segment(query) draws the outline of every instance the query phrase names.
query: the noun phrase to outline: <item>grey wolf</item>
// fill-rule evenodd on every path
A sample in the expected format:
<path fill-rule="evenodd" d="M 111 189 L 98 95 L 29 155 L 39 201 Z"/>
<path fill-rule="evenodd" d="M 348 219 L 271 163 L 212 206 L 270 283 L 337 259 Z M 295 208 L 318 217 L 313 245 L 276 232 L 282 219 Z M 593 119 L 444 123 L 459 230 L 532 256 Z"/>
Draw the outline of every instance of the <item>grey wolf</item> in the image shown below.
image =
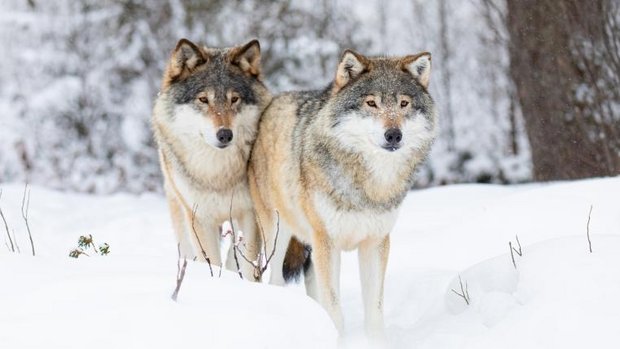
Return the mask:
<path fill-rule="evenodd" d="M 358 249 L 365 314 L 365 328 L 372 338 L 384 338 L 383 307 L 383 287 L 390 243 L 389 234 L 397 218 L 399 207 L 413 183 L 415 169 L 427 155 L 436 133 L 436 113 L 434 103 L 428 91 L 432 56 L 427 52 L 402 57 L 370 58 L 348 49 L 341 56 L 333 82 L 323 90 L 285 93 L 275 97 L 262 116 L 248 171 L 251 192 L 258 218 L 266 233 L 265 243 L 273 245 L 277 210 L 281 219 L 276 254 L 272 260 L 271 284 L 285 284 L 283 270 L 304 266 L 307 293 L 326 309 L 340 332 L 344 329 L 339 292 L 340 251 Z M 306 260 L 308 250 L 298 247 L 299 242 L 311 246 L 311 263 Z M 289 257 L 285 257 L 290 242 Z"/>
<path fill-rule="evenodd" d="M 221 224 L 232 216 L 235 228 L 244 231 L 248 258 L 255 258 L 259 242 L 254 213 L 247 180 L 247 165 L 251 149 L 256 137 L 258 121 L 262 112 L 270 102 L 271 96 L 262 81 L 259 42 L 254 40 L 244 45 L 228 48 L 214 48 L 200 47 L 186 39 L 181 39 L 173 51 L 163 75 L 161 90 L 154 107 L 152 122 L 164 179 L 164 186 L 175 232 L 183 256 L 190 258 L 196 257 L 204 260 L 201 251 L 203 247 L 212 264 L 221 265 L 219 228 Z M 253 267 L 247 263 L 241 263 L 243 275 L 247 278 L 253 278 Z M 233 258 L 228 258 L 227 269 L 235 269 Z M 232 215 L 229 211 L 232 204 Z"/>

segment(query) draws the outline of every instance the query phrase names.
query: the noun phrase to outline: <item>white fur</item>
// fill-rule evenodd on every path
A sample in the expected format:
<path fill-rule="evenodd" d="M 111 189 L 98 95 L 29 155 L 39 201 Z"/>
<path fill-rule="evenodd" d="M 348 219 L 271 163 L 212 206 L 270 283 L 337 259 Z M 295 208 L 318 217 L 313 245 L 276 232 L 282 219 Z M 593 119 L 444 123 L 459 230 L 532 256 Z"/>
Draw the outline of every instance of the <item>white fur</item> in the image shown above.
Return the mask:
<path fill-rule="evenodd" d="M 333 135 L 339 140 L 340 144 L 354 152 L 359 152 L 363 155 L 369 170 L 369 174 L 378 185 L 389 184 L 407 164 L 410 159 L 411 151 L 420 149 L 433 139 L 434 133 L 428 130 L 429 121 L 424 116 L 418 112 L 416 116 L 411 119 L 405 120 L 401 128 L 403 136 L 400 149 L 393 151 L 388 151 L 382 147 L 385 143 L 385 129 L 383 123 L 378 119 L 370 117 L 363 117 L 354 113 L 350 113 L 341 117 L 341 121 L 337 128 L 333 131 Z"/>
<path fill-rule="evenodd" d="M 383 289 L 384 275 L 382 263 L 384 256 L 389 251 L 383 250 L 386 246 L 382 246 L 382 241 L 373 240 L 371 241 L 366 241 L 358 248 L 358 255 L 361 284 L 362 284 L 362 296 L 364 305 L 365 323 L 365 328 L 374 344 L 381 344 L 385 339 L 383 309 Z"/>
<path fill-rule="evenodd" d="M 203 139 L 208 144 L 214 148 L 216 148 L 219 143 L 216 136 L 217 131 L 211 121 L 201 113 L 188 104 L 184 104 L 175 106 L 173 112 L 175 116 L 173 121 L 170 125 L 174 134 L 182 137 L 199 138 Z"/>
<path fill-rule="evenodd" d="M 332 238 L 335 243 L 336 247 L 342 250 L 351 250 L 357 248 L 359 243 L 369 238 L 380 238 L 386 236 L 392 229 L 398 214 L 398 209 L 394 209 L 383 213 L 377 213 L 376 210 L 352 211 L 339 211 L 330 198 L 321 193 L 316 193 L 314 197 L 314 205 L 317 209 L 318 213 L 325 225 L 328 235 Z"/>
<path fill-rule="evenodd" d="M 218 146 L 220 143 L 217 138 L 216 134 L 219 129 L 214 126 L 211 119 L 193 108 L 188 104 L 176 105 L 173 112 L 175 116 L 174 120 L 170 125 L 174 133 L 180 136 L 201 139 L 215 149 L 220 150 Z M 233 140 L 231 145 L 236 143 L 242 145 L 247 140 L 255 137 L 255 131 L 259 113 L 257 106 L 244 106 L 240 112 L 235 117 L 231 128 L 233 132 Z"/>

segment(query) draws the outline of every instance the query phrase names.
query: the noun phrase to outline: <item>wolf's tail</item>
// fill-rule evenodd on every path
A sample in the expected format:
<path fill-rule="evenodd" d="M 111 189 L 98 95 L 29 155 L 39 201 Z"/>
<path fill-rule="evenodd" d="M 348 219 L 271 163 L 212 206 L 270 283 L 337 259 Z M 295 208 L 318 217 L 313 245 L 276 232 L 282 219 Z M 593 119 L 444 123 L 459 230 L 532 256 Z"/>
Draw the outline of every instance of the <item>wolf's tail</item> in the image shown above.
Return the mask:
<path fill-rule="evenodd" d="M 282 268 L 283 268 L 283 276 L 286 282 L 290 282 L 292 280 L 298 281 L 302 271 L 305 273 L 311 265 L 311 253 L 312 249 L 310 245 L 305 245 L 294 237 L 292 237 L 289 243 Z"/>

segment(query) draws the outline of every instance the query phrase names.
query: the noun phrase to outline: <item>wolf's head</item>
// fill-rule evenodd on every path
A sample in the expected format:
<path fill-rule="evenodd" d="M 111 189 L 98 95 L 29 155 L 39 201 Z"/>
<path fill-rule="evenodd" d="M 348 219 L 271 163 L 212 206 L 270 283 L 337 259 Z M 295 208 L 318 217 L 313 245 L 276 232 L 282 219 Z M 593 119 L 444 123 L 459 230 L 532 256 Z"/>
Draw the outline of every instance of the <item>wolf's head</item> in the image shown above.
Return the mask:
<path fill-rule="evenodd" d="M 402 57 L 388 58 L 369 58 L 351 50 L 346 50 L 342 56 L 331 89 L 331 124 L 333 135 L 337 137 L 341 143 L 354 151 L 375 151 L 383 149 L 387 152 L 400 153 L 409 153 L 405 150 L 421 150 L 426 149 L 434 137 L 435 129 L 435 110 L 434 103 L 427 90 L 429 82 L 431 66 L 431 55 L 427 52 Z"/>
<path fill-rule="evenodd" d="M 237 141 L 244 142 L 253 141 L 257 123 L 261 113 L 271 98 L 268 91 L 262 82 L 260 59 L 260 46 L 258 41 L 254 40 L 242 46 L 220 49 L 214 49 L 198 46 L 186 39 L 181 39 L 172 54 L 163 77 L 161 94 L 166 100 L 169 127 L 179 136 L 198 137 L 215 148 L 224 149 Z"/>

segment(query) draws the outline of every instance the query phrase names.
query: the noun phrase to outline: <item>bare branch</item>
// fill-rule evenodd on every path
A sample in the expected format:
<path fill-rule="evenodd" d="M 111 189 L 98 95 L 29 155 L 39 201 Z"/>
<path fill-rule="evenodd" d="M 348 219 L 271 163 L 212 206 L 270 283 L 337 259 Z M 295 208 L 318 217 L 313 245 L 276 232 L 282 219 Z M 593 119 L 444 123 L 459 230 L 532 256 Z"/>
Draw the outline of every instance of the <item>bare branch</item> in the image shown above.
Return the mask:
<path fill-rule="evenodd" d="M 522 248 L 519 240 L 518 235 L 515 235 L 516 240 L 518 245 L 518 252 L 516 249 L 515 251 L 521 258 L 522 254 Z"/>
<path fill-rule="evenodd" d="M 509 247 L 511 255 L 513 265 L 516 270 L 517 266 L 515 260 L 514 253 L 515 253 L 521 257 L 522 257 L 522 248 L 519 240 L 518 235 L 515 235 L 516 240 L 518 245 L 518 249 L 515 249 L 513 246 L 511 241 L 509 241 Z"/>
<path fill-rule="evenodd" d="M 10 250 L 13 252 L 15 252 L 15 247 L 9 231 L 8 223 L 7 222 L 4 214 L 0 205 L 0 217 L 2 218 L 7 236 L 10 243 Z M 2 196 L 2 189 L 0 189 L 0 199 Z"/>
<path fill-rule="evenodd" d="M 268 265 L 272 258 L 275 253 L 278 238 L 279 234 L 280 223 L 279 212 L 276 208 L 275 212 L 276 214 L 276 232 L 274 240 L 273 248 L 270 255 L 267 259 L 265 265 L 265 269 L 267 265 Z"/>
<path fill-rule="evenodd" d="M 266 256 L 267 254 L 267 249 L 266 238 L 263 226 L 262 227 L 262 223 L 258 214 L 256 214 L 256 219 L 259 230 L 260 230 L 263 243 L 263 256 Z M 260 258 L 260 254 L 259 252 L 259 256 Z"/>
<path fill-rule="evenodd" d="M 238 273 L 241 279 L 243 279 L 243 275 L 241 271 L 238 256 L 237 257 L 238 246 L 236 246 L 236 239 L 237 239 L 232 216 L 233 201 L 234 195 L 234 190 L 231 196 L 231 197 L 229 209 L 229 221 L 231 226 L 232 234 L 232 241 L 233 255 Z"/>
<path fill-rule="evenodd" d="M 21 251 L 19 246 L 18 241 L 15 234 L 15 230 L 13 229 L 12 231 L 13 239 L 17 253 L 21 254 Z"/>
<path fill-rule="evenodd" d="M 28 184 L 26 183 L 22 200 L 22 206 L 21 208 L 22 216 L 24 220 L 27 230 L 29 237 L 30 243 L 31 245 L 32 255 L 35 256 L 35 249 L 28 218 L 30 199 L 30 191 L 28 187 Z"/>
<path fill-rule="evenodd" d="M 178 254 L 177 268 L 176 287 L 171 297 L 173 301 L 177 301 L 178 294 L 185 275 L 187 264 L 187 260 L 184 256 L 183 260 L 183 264 L 181 266 L 181 261 L 180 242 L 177 246 Z"/>
<path fill-rule="evenodd" d="M 587 231 L 587 237 L 589 248 L 589 252 L 592 253 L 592 246 L 590 236 L 590 226 L 591 214 L 593 207 L 593 205 L 591 205 L 590 208 L 586 227 Z"/>
<path fill-rule="evenodd" d="M 264 255 L 262 251 L 259 254 L 256 261 L 251 261 L 239 248 L 238 250 L 243 259 L 254 267 L 254 275 L 256 279 L 260 281 L 270 262 L 275 253 L 276 248 L 279 235 L 280 221 L 279 215 L 279 211 L 275 210 L 277 218 L 276 223 L 276 230 L 275 234 L 273 247 L 268 258 L 267 255 L 267 244 L 263 227 L 257 215 L 257 223 L 262 235 L 263 241 L 263 247 Z"/>
<path fill-rule="evenodd" d="M 195 236 L 200 248 L 201 252 L 209 267 L 210 273 L 212 277 L 214 276 L 212 267 L 210 259 L 207 254 L 204 248 L 196 231 L 195 226 L 195 222 L 197 209 L 198 205 L 194 204 L 192 211 L 191 224 L 192 230 Z M 180 245 L 179 243 L 179 247 L 180 249 Z"/>
<path fill-rule="evenodd" d="M 470 305 L 471 299 L 468 290 L 468 286 L 466 281 L 465 286 L 464 288 L 462 282 L 461 277 L 459 274 L 460 292 L 460 293 L 453 289 L 450 290 L 462 298 L 463 298 L 467 305 Z"/>

